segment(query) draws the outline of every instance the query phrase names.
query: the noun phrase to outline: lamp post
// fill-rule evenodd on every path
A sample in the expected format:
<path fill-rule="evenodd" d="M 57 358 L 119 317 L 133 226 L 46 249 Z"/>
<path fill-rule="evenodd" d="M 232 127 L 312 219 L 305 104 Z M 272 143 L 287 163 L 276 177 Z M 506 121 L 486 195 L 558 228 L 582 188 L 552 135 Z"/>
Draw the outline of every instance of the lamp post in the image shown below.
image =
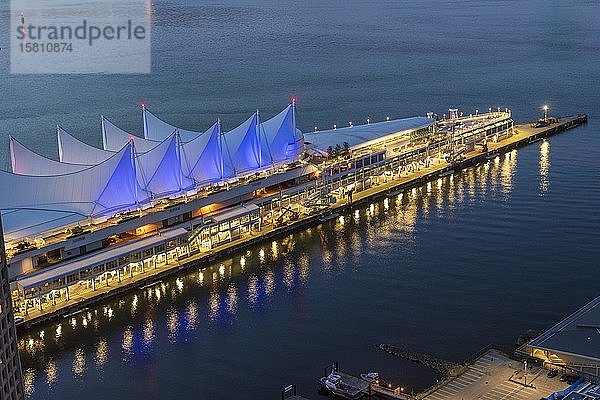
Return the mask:
<path fill-rule="evenodd" d="M 527 385 L 526 379 L 527 377 L 527 362 L 525 359 L 524 364 L 524 372 L 525 370 L 524 377 L 524 383 L 526 387 Z"/>
<path fill-rule="evenodd" d="M 544 121 L 547 121 L 547 112 L 549 107 L 547 106 L 549 105 L 545 105 L 543 106 L 544 114 Z"/>

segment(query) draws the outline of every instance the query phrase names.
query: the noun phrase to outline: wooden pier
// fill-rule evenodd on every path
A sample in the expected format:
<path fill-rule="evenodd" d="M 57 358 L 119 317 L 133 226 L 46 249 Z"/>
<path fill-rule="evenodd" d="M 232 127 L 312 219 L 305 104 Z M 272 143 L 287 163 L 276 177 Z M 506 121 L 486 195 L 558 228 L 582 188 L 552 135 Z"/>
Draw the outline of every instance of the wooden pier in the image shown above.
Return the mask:
<path fill-rule="evenodd" d="M 232 241 L 211 252 L 196 254 L 158 269 L 149 270 L 144 275 L 138 276 L 121 284 L 103 288 L 95 292 L 93 296 L 84 298 L 74 298 L 63 303 L 48 307 L 44 312 L 36 313 L 33 309 L 28 317 L 16 327 L 20 330 L 34 326 L 103 302 L 110 298 L 126 293 L 178 273 L 185 273 L 185 269 L 196 268 L 200 265 L 210 263 L 259 244 L 327 221 L 331 215 L 341 215 L 352 210 L 357 205 L 368 203 L 388 196 L 392 193 L 400 193 L 405 190 L 452 174 L 457 171 L 482 162 L 489 162 L 490 157 L 494 157 L 545 138 L 587 123 L 588 118 L 586 114 L 558 118 L 556 123 L 543 127 L 534 127 L 529 124 L 521 124 L 514 127 L 515 134 L 498 142 L 488 143 L 486 152 L 476 149 L 468 153 L 463 153 L 461 160 L 452 162 L 442 162 L 419 169 L 401 177 L 396 178 L 354 194 L 352 202 L 341 201 L 315 214 L 307 215 L 276 227 L 266 227 L 257 235 Z"/>
<path fill-rule="evenodd" d="M 340 376 L 343 382 L 358 389 L 368 398 L 393 399 L 407 400 L 411 397 L 401 392 L 401 388 L 389 388 L 368 382 L 361 378 L 345 372 L 340 371 L 338 363 L 336 362 L 324 368 L 324 373 L 326 377 L 333 371 Z"/>

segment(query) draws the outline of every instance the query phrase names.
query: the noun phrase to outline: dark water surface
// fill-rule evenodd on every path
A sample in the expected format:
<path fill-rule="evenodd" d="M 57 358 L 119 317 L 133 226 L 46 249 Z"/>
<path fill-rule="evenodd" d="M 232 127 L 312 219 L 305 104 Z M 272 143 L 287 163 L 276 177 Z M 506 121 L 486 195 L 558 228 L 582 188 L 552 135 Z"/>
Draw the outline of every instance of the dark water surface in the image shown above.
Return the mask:
<path fill-rule="evenodd" d="M 369 118 L 405 117 L 458 107 L 467 112 L 499 106 L 512 108 L 517 121 L 537 119 L 542 104 L 550 104 L 552 114 L 590 113 L 589 125 L 513 152 L 510 157 L 488 163 L 404 195 L 357 209 L 342 218 L 259 247 L 201 271 L 200 267 L 150 290 L 137 291 L 80 315 L 27 332 L 21 338 L 22 358 L 30 399 L 77 398 L 95 399 L 234 398 L 277 398 L 280 387 L 296 382 L 303 393 L 315 398 L 316 379 L 325 365 L 336 360 L 351 371 L 378 370 L 394 382 L 418 391 L 437 379 L 433 372 L 391 357 L 374 348 L 375 343 L 389 342 L 459 361 L 489 343 L 512 344 L 525 329 L 543 330 L 599 293 L 598 267 L 600 252 L 600 136 L 598 121 L 600 102 L 600 6 L 597 1 L 331 1 L 162 1 L 153 2 L 153 74 L 129 76 L 9 76 L 7 52 L 0 52 L 0 142 L 8 146 L 9 133 L 46 156 L 56 156 L 54 127 L 57 123 L 91 144 L 100 145 L 100 113 L 129 130 L 141 130 L 138 105 L 145 101 L 158 116 L 186 128 L 204 130 L 220 115 L 227 130 L 258 108 L 267 117 L 284 107 L 292 95 L 298 96 L 298 124 L 305 130 Z M 7 19 L 8 3 L 0 3 L 0 18 Z M 0 152 L 0 161 L 5 165 L 9 154 Z"/>

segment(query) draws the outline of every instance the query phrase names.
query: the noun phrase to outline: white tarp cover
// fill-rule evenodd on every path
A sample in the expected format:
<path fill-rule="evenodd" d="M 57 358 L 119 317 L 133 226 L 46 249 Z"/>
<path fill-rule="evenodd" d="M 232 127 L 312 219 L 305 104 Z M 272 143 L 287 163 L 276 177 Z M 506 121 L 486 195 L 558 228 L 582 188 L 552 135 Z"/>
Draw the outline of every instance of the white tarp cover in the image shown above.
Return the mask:
<path fill-rule="evenodd" d="M 60 162 L 73 164 L 92 165 L 98 165 L 114 155 L 114 152 L 103 150 L 87 144 L 74 137 L 59 126 L 57 128 L 57 136 Z"/>
<path fill-rule="evenodd" d="M 210 129 L 203 133 L 195 139 L 182 145 L 182 168 L 186 177 L 193 179 L 196 184 L 216 182 L 223 178 L 223 156 L 221 136 L 220 123 L 216 122 Z"/>
<path fill-rule="evenodd" d="M 144 138 L 148 140 L 157 141 L 162 141 L 171 135 L 176 130 L 179 132 L 181 141 L 185 143 L 193 140 L 203 133 L 201 132 L 187 130 L 176 127 L 160 119 L 150 112 L 147 108 L 143 107 L 142 109 L 144 133 Z"/>
<path fill-rule="evenodd" d="M 262 166 L 266 166 L 293 161 L 303 151 L 303 139 L 301 134 L 296 130 L 295 121 L 295 105 L 291 103 L 288 107 L 275 116 L 259 125 L 261 137 Z"/>
<path fill-rule="evenodd" d="M 3 227 L 4 238 L 8 241 L 21 239 L 26 237 L 33 238 L 43 233 L 75 223 L 85 221 L 87 218 L 81 215 L 68 212 L 63 212 L 43 210 L 11 210 L 1 210 Z"/>
<path fill-rule="evenodd" d="M 133 155 L 133 147 L 131 143 L 105 162 L 81 171 L 63 175 L 41 177 L 37 176 L 18 175 L 0 170 L 0 187 L 3 193 L 10 191 L 10 196 L 0 196 L 0 210 L 23 209 L 45 210 L 76 213 L 85 216 L 98 216 L 135 206 L 148 200 L 138 186 Z"/>
<path fill-rule="evenodd" d="M 136 171 L 136 177 L 141 188 L 154 198 L 180 192 L 194 186 L 193 181 L 184 176 L 181 165 L 180 149 L 181 145 L 178 134 L 173 134 L 160 144 L 155 142 L 155 146 L 151 151 L 136 155 L 135 163 Z M 90 168 L 93 165 L 63 163 L 42 156 L 25 147 L 13 138 L 11 138 L 11 159 L 13 167 L 13 173 L 24 175 L 43 176 L 50 176 L 68 174 Z M 102 150 L 106 155 L 107 159 L 117 154 L 106 150 Z"/>
<path fill-rule="evenodd" d="M 258 130 L 258 112 L 255 112 L 250 118 L 240 125 L 230 131 L 223 133 L 224 142 L 227 154 L 224 158 L 224 175 L 231 178 L 237 174 L 259 169 L 261 164 L 261 148 Z"/>
<path fill-rule="evenodd" d="M 104 150 L 116 152 L 123 148 L 130 140 L 134 140 L 136 154 L 140 154 L 145 153 L 153 149 L 159 143 L 172 135 L 173 131 L 172 131 L 162 139 L 159 141 L 152 141 L 144 139 L 129 133 L 118 127 L 103 116 L 101 118 L 103 145 Z"/>
<path fill-rule="evenodd" d="M 152 150 L 144 154 L 139 155 L 135 158 L 138 176 L 138 180 L 143 188 L 150 196 L 154 198 L 181 192 L 194 186 L 194 182 L 183 175 L 182 169 L 182 161 L 180 155 L 180 142 L 178 133 L 173 133 L 161 143 L 160 143 Z"/>
<path fill-rule="evenodd" d="M 48 176 L 66 174 L 80 171 L 89 167 L 84 165 L 64 163 L 47 158 L 29 149 L 16 140 L 14 137 L 10 136 L 9 140 L 10 146 L 10 152 L 12 171 L 15 174 L 23 175 Z"/>

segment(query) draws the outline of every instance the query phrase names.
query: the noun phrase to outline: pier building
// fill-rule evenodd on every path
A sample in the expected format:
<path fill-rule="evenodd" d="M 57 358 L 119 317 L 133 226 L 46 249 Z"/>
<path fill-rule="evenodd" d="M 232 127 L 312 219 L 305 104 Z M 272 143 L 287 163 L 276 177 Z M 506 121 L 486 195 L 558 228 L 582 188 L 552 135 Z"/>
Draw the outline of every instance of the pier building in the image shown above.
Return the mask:
<path fill-rule="evenodd" d="M 11 172 L 0 172 L 0 188 L 11 188 L 10 195 L 0 200 L 0 208 L 7 227 L 5 234 L 12 294 L 16 313 L 26 321 L 65 304 L 76 304 L 159 271 L 176 267 L 187 260 L 213 254 L 229 243 L 259 237 L 283 224 L 328 210 L 333 205 L 352 201 L 352 195 L 435 165 L 451 165 L 462 158 L 463 154 L 490 143 L 499 142 L 513 135 L 513 121 L 509 110 L 439 120 L 430 116 L 389 120 L 312 133 L 302 133 L 296 126 L 296 109 L 293 103 L 275 116 L 262 122 L 258 111 L 234 130 L 222 132 L 219 120 L 205 132 L 185 131 L 160 120 L 143 107 L 144 137 L 131 135 L 102 117 L 103 148 L 96 148 L 80 141 L 60 127 L 56 131 L 59 148 L 58 160 L 43 157 L 11 138 Z"/>
<path fill-rule="evenodd" d="M 590 380 L 600 383 L 600 297 L 597 297 L 584 306 L 520 348 L 520 352 L 539 359 L 548 364 L 569 369 L 579 374 L 583 374 Z"/>

